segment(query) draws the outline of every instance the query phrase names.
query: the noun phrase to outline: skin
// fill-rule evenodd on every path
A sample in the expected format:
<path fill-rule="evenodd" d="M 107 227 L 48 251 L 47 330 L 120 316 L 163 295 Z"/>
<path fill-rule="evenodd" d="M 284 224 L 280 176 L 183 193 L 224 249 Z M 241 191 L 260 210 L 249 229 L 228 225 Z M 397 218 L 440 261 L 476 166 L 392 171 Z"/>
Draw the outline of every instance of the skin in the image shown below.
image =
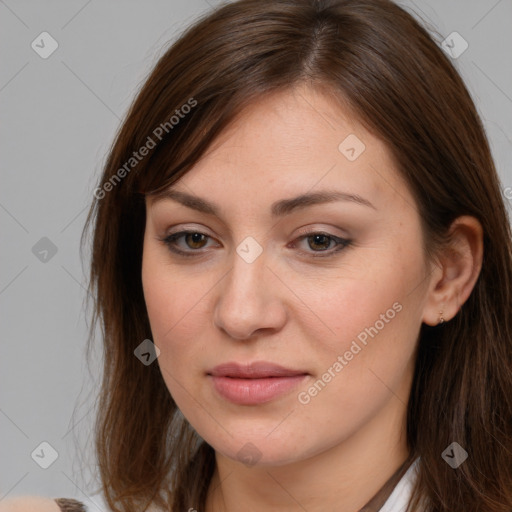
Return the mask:
<path fill-rule="evenodd" d="M 171 188 L 209 200 L 219 206 L 220 217 L 195 211 L 173 200 L 148 198 L 142 269 L 143 288 L 154 341 L 161 352 L 157 360 L 169 392 L 194 429 L 216 450 L 216 469 L 208 495 L 206 512 L 243 510 L 250 511 L 334 510 L 357 511 L 373 496 L 406 458 L 406 407 L 411 387 L 419 330 L 423 322 L 436 325 L 442 309 L 445 321 L 452 319 L 471 292 L 481 267 L 482 235 L 480 224 L 472 217 L 460 217 L 453 225 L 454 246 L 429 263 L 423 252 L 420 220 L 413 198 L 384 144 L 319 91 L 302 86 L 273 94 L 247 108 L 194 167 Z M 234 405 L 217 394 L 206 373 L 218 364 L 230 361 L 246 362 L 266 360 L 309 373 L 298 388 L 262 405 Z M 298 393 L 306 391 L 327 372 L 363 330 L 372 326 L 397 302 L 402 308 L 306 405 L 298 400 Z M 276 219 L 269 214 L 272 202 L 323 189 L 338 190 L 361 196 L 372 203 L 374 208 L 348 201 L 312 205 Z M 172 253 L 162 239 L 185 228 L 208 235 L 204 241 L 182 237 L 176 243 L 182 250 L 201 255 L 186 258 Z M 337 147 L 350 134 L 354 134 L 367 146 L 357 159 L 350 162 Z M 254 238 L 264 250 L 254 262 L 248 264 L 235 250 L 248 235 Z M 352 240 L 351 244 L 334 253 L 335 240 L 301 238 L 303 229 Z M 251 464 L 245 464 L 237 454 L 249 442 L 258 449 Z M 313 257 L 330 252 L 332 257 Z"/>
<path fill-rule="evenodd" d="M 9 497 L 5 498 L 0 501 L 0 512 L 61 512 L 60 508 L 56 503 L 53 498 L 38 496 L 20 496 L 16 497 Z"/>

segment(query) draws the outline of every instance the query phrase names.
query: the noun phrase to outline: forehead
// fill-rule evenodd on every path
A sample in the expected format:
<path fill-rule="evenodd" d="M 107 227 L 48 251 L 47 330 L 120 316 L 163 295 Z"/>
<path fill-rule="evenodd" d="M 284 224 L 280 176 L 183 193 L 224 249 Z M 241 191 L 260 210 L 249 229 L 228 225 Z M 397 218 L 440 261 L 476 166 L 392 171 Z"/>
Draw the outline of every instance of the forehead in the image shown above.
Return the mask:
<path fill-rule="evenodd" d="M 365 197 L 376 206 L 394 199 L 397 194 L 403 197 L 407 192 L 384 143 L 369 132 L 336 102 L 319 90 L 304 86 L 270 94 L 250 105 L 221 133 L 202 157 L 172 188 L 220 198 L 223 203 L 239 202 L 265 206 L 279 199 L 330 188 Z"/>

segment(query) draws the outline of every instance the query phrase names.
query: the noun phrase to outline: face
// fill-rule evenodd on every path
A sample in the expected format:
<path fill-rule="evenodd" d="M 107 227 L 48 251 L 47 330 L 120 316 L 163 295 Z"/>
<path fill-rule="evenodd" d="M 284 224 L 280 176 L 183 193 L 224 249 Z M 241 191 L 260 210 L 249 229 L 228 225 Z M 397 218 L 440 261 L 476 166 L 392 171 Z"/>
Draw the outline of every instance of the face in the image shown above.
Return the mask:
<path fill-rule="evenodd" d="M 186 203 L 184 195 L 146 198 L 147 218 L 143 251 L 142 282 L 154 342 L 161 352 L 157 360 L 169 392 L 190 424 L 220 455 L 251 464 L 280 465 L 309 458 L 349 441 L 355 435 L 393 415 L 404 415 L 413 373 L 414 355 L 428 292 L 429 266 L 422 251 L 422 231 L 414 200 L 383 143 L 318 91 L 303 87 L 272 95 L 246 109 L 199 162 L 169 190 L 203 199 Z M 324 194 L 302 201 L 289 200 L 309 194 Z"/>

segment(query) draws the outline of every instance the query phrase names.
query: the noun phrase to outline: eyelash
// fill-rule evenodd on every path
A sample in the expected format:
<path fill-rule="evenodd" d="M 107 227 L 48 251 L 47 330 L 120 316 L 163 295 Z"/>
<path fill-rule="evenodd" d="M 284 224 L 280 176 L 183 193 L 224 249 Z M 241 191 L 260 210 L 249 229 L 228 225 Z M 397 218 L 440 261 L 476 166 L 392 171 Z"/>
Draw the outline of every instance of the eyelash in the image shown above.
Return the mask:
<path fill-rule="evenodd" d="M 296 239 L 300 241 L 307 238 L 318 235 L 326 237 L 334 241 L 338 245 L 332 250 L 314 251 L 311 253 L 307 253 L 314 258 L 325 258 L 332 257 L 338 252 L 351 245 L 352 240 L 342 238 L 323 232 L 312 231 L 308 233 L 303 234 Z M 176 248 L 176 240 L 188 234 L 199 234 L 211 239 L 211 237 L 199 231 L 191 230 L 187 230 L 183 231 L 177 232 L 159 240 L 167 246 L 170 251 L 181 256 L 188 257 L 193 257 L 200 256 L 199 250 L 183 251 Z"/>

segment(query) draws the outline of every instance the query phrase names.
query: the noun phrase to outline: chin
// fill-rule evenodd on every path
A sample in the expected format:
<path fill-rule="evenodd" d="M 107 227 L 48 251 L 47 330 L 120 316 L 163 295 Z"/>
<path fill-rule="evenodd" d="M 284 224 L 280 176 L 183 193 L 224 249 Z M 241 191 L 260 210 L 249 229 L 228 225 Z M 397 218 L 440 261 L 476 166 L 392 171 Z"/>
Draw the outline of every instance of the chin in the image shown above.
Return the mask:
<path fill-rule="evenodd" d="M 238 462 L 248 467 L 271 467 L 282 466 L 305 459 L 313 455 L 317 451 L 312 447 L 307 447 L 302 445 L 289 435 L 285 438 L 288 442 L 287 444 L 282 436 L 273 438 L 268 435 L 269 429 L 264 434 L 258 435 L 250 435 L 244 434 L 227 437 L 222 440 L 216 439 L 208 439 L 204 438 L 215 450 L 215 451 L 223 456 Z M 299 444 L 300 450 L 296 449 Z"/>

